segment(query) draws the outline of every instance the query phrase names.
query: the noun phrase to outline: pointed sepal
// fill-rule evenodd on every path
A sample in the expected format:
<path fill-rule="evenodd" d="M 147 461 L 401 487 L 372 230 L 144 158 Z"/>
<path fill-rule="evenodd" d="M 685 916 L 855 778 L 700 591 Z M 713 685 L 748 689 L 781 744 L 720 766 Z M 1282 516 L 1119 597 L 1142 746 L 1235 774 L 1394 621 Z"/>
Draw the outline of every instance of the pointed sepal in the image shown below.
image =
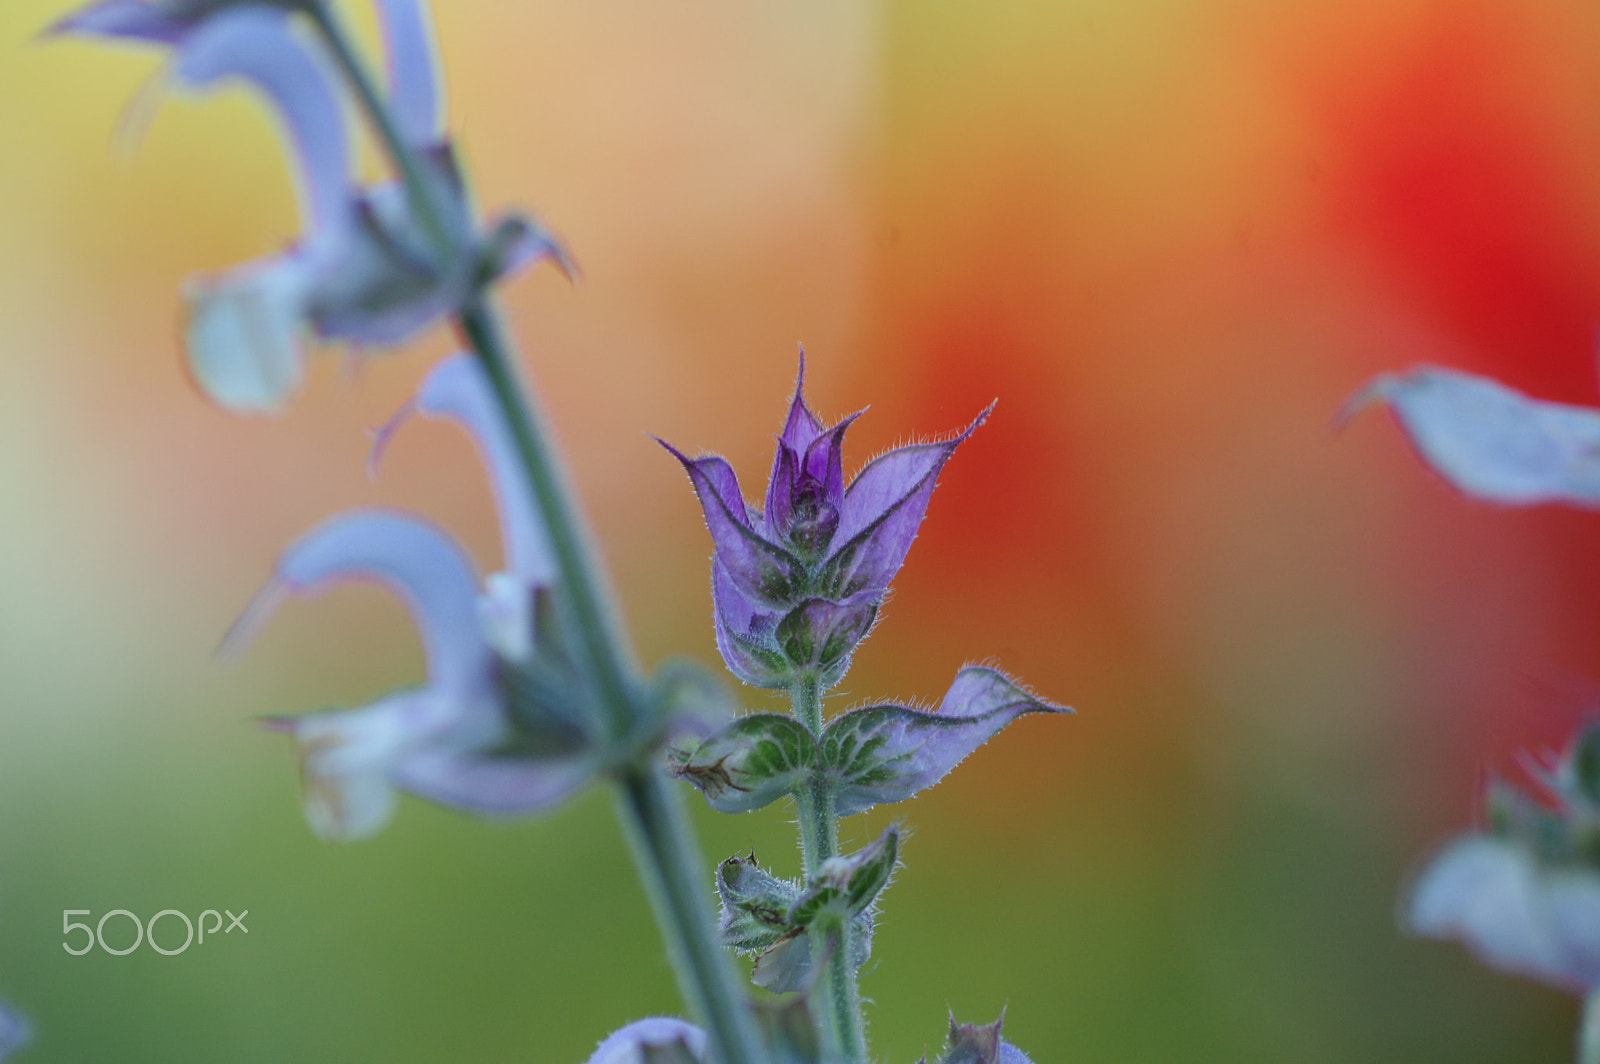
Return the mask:
<path fill-rule="evenodd" d="M 1017 717 L 1032 712 L 1067 713 L 1071 709 L 1038 698 L 995 669 L 981 666 L 963 667 L 936 712 L 891 704 L 864 707 L 844 713 L 826 726 L 820 746 L 821 765 L 837 779 L 839 816 L 851 815 L 881 803 L 901 801 L 938 782 L 965 758 Z"/>
<path fill-rule="evenodd" d="M 815 739 L 795 718 L 773 714 L 752 714 L 737 718 L 689 750 L 681 747 L 669 752 L 669 772 L 687 780 L 703 793 L 712 806 L 722 812 L 748 812 L 792 792 L 802 784 L 816 762 L 817 751 Z"/>
<path fill-rule="evenodd" d="M 960 1024 L 951 1016 L 946 1049 L 938 1064 L 1031 1064 L 1025 1054 L 1015 1046 L 1005 1041 L 1001 1034 L 1004 1015 L 989 1025 L 974 1025 Z"/>
<path fill-rule="evenodd" d="M 898 825 L 891 824 L 872 843 L 848 857 L 837 857 L 826 861 L 806 890 L 794 903 L 789 914 L 791 925 L 806 928 L 826 911 L 842 917 L 855 917 L 867 912 L 891 878 L 897 861 L 900 832 Z"/>

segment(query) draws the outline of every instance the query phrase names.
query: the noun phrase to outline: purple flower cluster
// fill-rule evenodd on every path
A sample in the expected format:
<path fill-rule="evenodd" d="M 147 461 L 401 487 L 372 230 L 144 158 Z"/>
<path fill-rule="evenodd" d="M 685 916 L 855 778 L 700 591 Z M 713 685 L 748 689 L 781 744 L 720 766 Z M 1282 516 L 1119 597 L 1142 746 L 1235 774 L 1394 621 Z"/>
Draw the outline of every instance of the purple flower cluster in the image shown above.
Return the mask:
<path fill-rule="evenodd" d="M 775 456 L 762 511 L 751 510 L 742 496 L 737 476 L 725 459 L 714 455 L 691 459 L 662 441 L 684 466 L 699 497 L 714 546 L 712 581 L 718 646 L 729 669 L 742 680 L 758 687 L 785 688 L 808 676 L 825 689 L 838 681 L 848 667 L 851 652 L 872 627 L 891 581 L 900 568 L 924 516 L 940 470 L 956 448 L 986 418 L 992 404 L 959 433 L 948 438 L 896 448 L 871 461 L 847 486 L 842 472 L 842 437 L 858 413 L 827 427 L 804 403 L 804 358 Z"/>

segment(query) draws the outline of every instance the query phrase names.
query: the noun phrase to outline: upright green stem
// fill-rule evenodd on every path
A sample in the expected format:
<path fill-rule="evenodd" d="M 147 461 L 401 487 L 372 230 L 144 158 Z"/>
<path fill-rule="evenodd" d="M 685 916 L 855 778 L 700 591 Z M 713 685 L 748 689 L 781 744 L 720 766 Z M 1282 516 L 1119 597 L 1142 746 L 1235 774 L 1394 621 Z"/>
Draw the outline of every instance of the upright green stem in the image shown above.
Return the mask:
<path fill-rule="evenodd" d="M 819 963 L 827 956 L 815 1000 L 820 1033 L 833 1047 L 842 1060 L 855 1064 L 865 1060 L 866 1051 L 856 969 L 852 961 L 853 921 L 848 918 L 814 925 L 813 958 Z M 804 875 L 809 883 L 839 850 L 836 788 L 833 780 L 819 771 L 796 795 Z M 817 677 L 807 676 L 790 688 L 791 703 L 796 717 L 818 738 L 822 734 L 821 693 Z"/>
<path fill-rule="evenodd" d="M 560 575 L 561 601 L 569 629 L 578 635 L 587 675 L 593 680 L 611 740 L 625 740 L 646 717 L 639 670 L 588 544 L 592 541 L 579 516 L 540 415 L 520 377 L 512 348 L 487 293 L 475 293 L 457 312 L 456 325 L 488 375 L 497 403 L 506 419 L 548 535 Z M 704 881 L 706 862 L 680 801 L 658 771 L 631 763 L 614 771 L 620 816 L 691 1013 L 705 1026 L 717 1064 L 765 1064 L 768 1056 L 731 960 L 719 941 Z M 412 150 L 400 136 L 391 113 L 327 4 L 318 2 L 309 10 L 378 133 L 404 186 L 414 212 L 443 255 L 458 254 L 446 225 L 447 211 Z"/>

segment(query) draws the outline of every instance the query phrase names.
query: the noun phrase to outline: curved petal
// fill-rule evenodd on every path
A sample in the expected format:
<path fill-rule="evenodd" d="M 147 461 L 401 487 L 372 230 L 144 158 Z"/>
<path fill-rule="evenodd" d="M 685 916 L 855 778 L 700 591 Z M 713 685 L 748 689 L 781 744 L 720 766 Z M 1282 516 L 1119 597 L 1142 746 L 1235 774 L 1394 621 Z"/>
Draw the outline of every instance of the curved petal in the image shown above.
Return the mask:
<path fill-rule="evenodd" d="M 1348 411 L 1376 399 L 1387 403 L 1427 464 L 1468 495 L 1508 504 L 1558 501 L 1600 507 L 1600 410 L 1532 399 L 1492 379 L 1442 368 L 1422 366 L 1403 374 L 1386 374 L 1374 380 L 1345 406 Z"/>
<path fill-rule="evenodd" d="M 491 385 L 479 361 L 466 354 L 457 354 L 438 363 L 424 380 L 417 394 L 416 407 L 424 415 L 452 420 L 466 429 L 477 445 L 489 471 L 497 500 L 509 570 L 531 586 L 553 584 L 556 569 L 542 522 L 510 430 L 498 404 Z"/>
<path fill-rule="evenodd" d="M 199 89 L 231 76 L 252 82 L 275 104 L 293 142 L 301 170 L 301 193 L 310 223 L 308 241 L 315 243 L 342 239 L 349 219 L 349 150 L 344 118 L 334 86 L 322 62 L 290 30 L 287 10 L 255 4 L 214 14 L 194 29 L 184 40 L 176 71 L 179 81 Z"/>
<path fill-rule="evenodd" d="M 489 816 L 502 816 L 539 812 L 559 804 L 594 776 L 593 765 L 585 758 L 534 760 L 507 757 L 498 758 L 442 746 L 418 749 L 399 762 L 394 780 L 404 789 L 435 802 Z"/>
<path fill-rule="evenodd" d="M 44 33 L 51 35 L 74 34 L 110 37 L 172 46 L 179 43 L 192 27 L 192 21 L 170 13 L 160 6 L 147 0 L 102 0 L 74 11 L 53 23 Z"/>
<path fill-rule="evenodd" d="M 303 378 L 305 358 L 304 304 L 310 278 L 304 260 L 292 253 L 258 260 L 216 275 L 191 278 L 181 290 L 185 306 L 184 345 L 188 369 L 199 390 L 219 405 L 235 412 L 270 412 L 280 410 Z"/>
<path fill-rule="evenodd" d="M 706 1036 L 701 1029 L 683 1020 L 670 1017 L 648 1017 L 628 1024 L 603 1040 L 586 1064 L 645 1064 L 647 1048 L 664 1049 L 681 1044 L 692 1058 L 706 1059 Z"/>
<path fill-rule="evenodd" d="M 945 441 L 901 447 L 884 454 L 867 465 L 848 487 L 833 541 L 834 548 L 819 577 L 822 593 L 841 600 L 857 594 L 873 594 L 884 590 L 899 569 L 920 526 L 940 469 L 956 448 L 977 428 L 993 408 L 993 403 L 959 434 Z"/>
<path fill-rule="evenodd" d="M 478 628 L 476 581 L 471 563 L 453 539 L 429 524 L 408 515 L 378 510 L 357 510 L 331 518 L 300 538 L 279 557 L 275 579 L 246 610 L 224 643 L 235 647 L 274 611 L 284 590 L 297 595 L 315 594 L 336 581 L 366 578 L 383 584 L 404 600 L 421 634 L 427 656 L 430 685 L 464 698 L 475 694 L 493 678 L 494 660 Z"/>
<path fill-rule="evenodd" d="M 377 0 L 386 49 L 390 98 L 396 119 L 407 142 L 414 145 L 429 145 L 440 139 L 443 133 L 443 95 L 437 72 L 430 15 L 424 0 Z"/>
<path fill-rule="evenodd" d="M 1539 895 L 1533 858 L 1525 849 L 1511 842 L 1477 834 L 1456 841 L 1433 860 L 1414 884 L 1403 919 L 1408 930 L 1424 936 L 1459 939 L 1487 964 L 1569 989 L 1585 989 L 1564 959 Z"/>

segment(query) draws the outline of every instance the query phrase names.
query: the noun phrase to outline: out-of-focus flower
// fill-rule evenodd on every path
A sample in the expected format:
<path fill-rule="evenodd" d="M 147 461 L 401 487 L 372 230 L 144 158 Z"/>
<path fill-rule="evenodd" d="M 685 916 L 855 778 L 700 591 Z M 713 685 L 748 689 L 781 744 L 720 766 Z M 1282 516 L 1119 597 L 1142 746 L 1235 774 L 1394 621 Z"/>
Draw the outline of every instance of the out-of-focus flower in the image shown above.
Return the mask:
<path fill-rule="evenodd" d="M 671 1017 L 649 1017 L 627 1024 L 603 1040 L 586 1064 L 693 1064 L 705 1060 L 707 1039 L 702 1029 L 683 1020 Z"/>
<path fill-rule="evenodd" d="M 342 102 L 323 50 L 296 30 L 294 11 L 309 6 L 304 0 L 272 2 L 102 0 L 61 19 L 51 31 L 139 41 L 173 48 L 175 80 L 197 90 L 234 78 L 249 82 L 271 101 L 287 131 L 298 163 L 306 229 L 289 249 L 213 274 L 192 278 L 186 286 L 185 346 L 192 375 L 203 391 L 222 406 L 243 412 L 280 409 L 303 375 L 308 337 L 367 346 L 396 345 L 461 305 L 475 288 L 543 257 L 569 267 L 559 243 L 535 221 L 514 215 L 500 217 L 480 236 L 454 155 L 442 127 L 442 103 L 426 9 L 421 0 L 379 0 L 389 72 L 389 107 L 430 193 L 435 216 L 425 217 L 398 182 L 360 188 L 354 184 Z"/>
<path fill-rule="evenodd" d="M 7 1006 L 4 1002 L 0 1002 L 0 1061 L 4 1061 L 31 1041 L 33 1032 L 27 1019 Z"/>
<path fill-rule="evenodd" d="M 306 535 L 281 555 L 274 578 L 246 611 L 227 642 L 235 644 L 252 633 L 287 595 L 310 595 L 346 578 L 375 580 L 400 595 L 422 632 L 428 679 L 419 687 L 395 692 L 361 708 L 317 713 L 277 722 L 294 736 L 301 755 L 308 819 L 319 836 L 353 840 L 375 833 L 392 815 L 398 789 L 487 815 L 533 812 L 556 804 L 588 779 L 596 768 L 581 718 L 563 712 L 559 679 L 540 688 L 555 695 L 535 702 L 522 696 L 524 678 L 540 670 L 533 633 L 537 595 L 552 568 L 537 533 L 536 514 L 510 469 L 505 427 L 487 398 L 487 383 L 476 363 L 460 356 L 437 366 L 418 394 L 419 408 L 460 421 L 472 434 L 490 463 L 502 510 L 509 565 L 480 595 L 472 564 L 453 539 L 417 518 L 383 511 L 359 511 L 335 517 Z"/>
<path fill-rule="evenodd" d="M 1457 838 L 1431 861 L 1413 885 L 1403 916 L 1407 928 L 1420 935 L 1459 939 L 1487 964 L 1586 995 L 1600 988 L 1600 726 L 1588 725 L 1553 770 L 1541 775 L 1554 800 L 1553 806 L 1501 783 L 1490 790 L 1490 830 Z"/>
<path fill-rule="evenodd" d="M 736 475 L 726 460 L 716 455 L 691 459 L 662 441 L 684 466 L 697 492 L 714 545 L 713 590 L 718 646 L 729 668 L 748 684 L 784 688 L 808 673 L 830 687 L 847 669 L 851 652 L 872 626 L 889 584 L 903 562 L 923 518 L 939 472 L 953 451 L 987 415 L 991 406 L 953 437 L 896 448 L 869 462 L 847 486 L 842 471 L 842 436 L 857 414 L 826 427 L 806 405 L 803 397 L 804 357 L 777 450 L 762 512 L 750 509 L 743 498 Z"/>
<path fill-rule="evenodd" d="M 1494 380 L 1446 368 L 1421 366 L 1401 374 L 1385 374 L 1372 381 L 1347 404 L 1347 411 L 1377 400 L 1388 404 L 1427 464 L 1468 495 L 1506 504 L 1564 502 L 1591 507 L 1600 506 L 1600 410 L 1532 399 Z"/>

